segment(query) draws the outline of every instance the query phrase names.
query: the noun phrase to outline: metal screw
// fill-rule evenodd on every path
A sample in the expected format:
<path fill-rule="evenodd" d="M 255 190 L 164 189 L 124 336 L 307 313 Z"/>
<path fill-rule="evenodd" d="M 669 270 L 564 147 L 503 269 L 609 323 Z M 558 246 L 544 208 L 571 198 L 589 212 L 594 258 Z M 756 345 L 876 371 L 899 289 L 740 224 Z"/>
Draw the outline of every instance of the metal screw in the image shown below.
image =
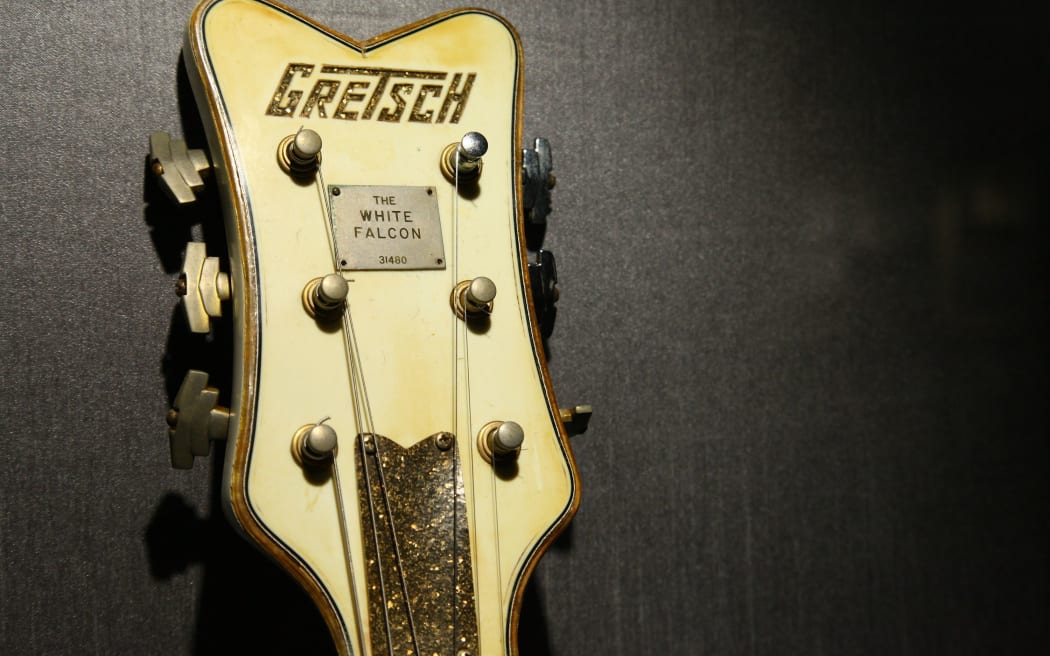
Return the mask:
<path fill-rule="evenodd" d="M 446 451 L 450 449 L 454 442 L 454 438 L 452 434 L 445 432 L 436 434 L 435 439 L 435 444 L 438 449 L 442 451 Z"/>
<path fill-rule="evenodd" d="M 341 189 L 338 187 L 334 187 L 331 192 L 333 196 L 339 196 L 341 193 Z"/>

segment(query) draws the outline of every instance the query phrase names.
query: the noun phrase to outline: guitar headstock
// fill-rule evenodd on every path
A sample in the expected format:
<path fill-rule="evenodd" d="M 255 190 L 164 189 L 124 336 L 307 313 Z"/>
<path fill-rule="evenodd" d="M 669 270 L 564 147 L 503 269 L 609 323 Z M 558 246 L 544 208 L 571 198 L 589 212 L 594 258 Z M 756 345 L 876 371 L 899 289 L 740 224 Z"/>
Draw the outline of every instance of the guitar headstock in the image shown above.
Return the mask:
<path fill-rule="evenodd" d="M 522 149 L 522 48 L 511 25 L 480 9 L 451 11 L 361 43 L 266 0 L 204 0 L 192 15 L 184 58 L 208 135 L 211 169 L 221 197 L 230 252 L 228 267 L 191 245 L 180 287 L 191 329 L 206 332 L 227 297 L 232 307 L 234 366 L 229 410 L 219 407 L 205 375 L 192 371 L 170 415 L 173 464 L 184 467 L 208 452 L 209 439 L 227 439 L 223 497 L 234 524 L 309 590 L 343 654 L 512 654 L 523 586 L 538 558 L 576 510 L 579 490 L 565 425 L 584 422 L 590 409 L 558 410 L 546 368 L 541 337 L 549 333 L 557 291 L 553 257 L 543 252 L 529 257 L 525 224 L 545 222 L 552 182 L 549 146 L 542 140 Z M 153 168 L 174 200 L 189 203 L 202 183 L 209 157 L 157 132 L 150 141 Z"/>

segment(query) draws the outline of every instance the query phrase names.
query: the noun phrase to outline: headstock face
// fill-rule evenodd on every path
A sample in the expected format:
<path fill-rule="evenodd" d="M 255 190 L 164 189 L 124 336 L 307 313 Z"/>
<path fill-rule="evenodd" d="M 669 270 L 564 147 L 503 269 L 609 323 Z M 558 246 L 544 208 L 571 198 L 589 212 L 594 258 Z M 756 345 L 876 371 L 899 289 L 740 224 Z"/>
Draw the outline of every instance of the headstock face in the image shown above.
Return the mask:
<path fill-rule="evenodd" d="M 575 512 L 578 496 L 575 469 L 550 387 L 528 290 L 521 199 L 521 51 L 515 31 L 500 18 L 475 9 L 450 12 L 359 44 L 274 3 L 252 0 L 207 0 L 193 14 L 185 57 L 205 123 L 226 217 L 236 353 L 224 495 L 235 524 L 306 586 L 324 615 L 342 653 L 511 654 L 523 584 L 542 551 Z M 442 170 L 442 152 L 471 130 L 484 135 L 489 146 L 476 184 Z M 299 176 L 279 164 L 280 144 L 301 131 L 320 136 L 320 167 Z M 325 320 L 307 312 L 309 283 L 332 273 L 346 281 L 346 303 Z M 497 292 L 488 316 L 470 317 L 487 290 L 458 297 L 453 290 L 481 277 L 491 280 Z M 333 430 L 339 446 L 313 464 L 301 442 L 324 444 Z"/>

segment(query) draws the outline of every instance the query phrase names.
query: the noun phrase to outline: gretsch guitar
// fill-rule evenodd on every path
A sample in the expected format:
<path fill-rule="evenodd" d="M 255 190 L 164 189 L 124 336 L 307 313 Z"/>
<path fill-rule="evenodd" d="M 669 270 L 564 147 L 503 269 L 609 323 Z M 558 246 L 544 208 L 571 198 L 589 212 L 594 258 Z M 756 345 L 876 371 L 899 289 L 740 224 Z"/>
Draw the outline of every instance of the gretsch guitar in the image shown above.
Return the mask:
<path fill-rule="evenodd" d="M 515 30 L 500 17 L 478 9 L 457 9 L 360 43 L 267 0 L 204 0 L 192 14 L 183 54 L 208 137 L 209 155 L 157 131 L 150 138 L 150 166 L 172 200 L 190 204 L 210 176 L 219 190 L 230 248 L 228 265 L 208 255 L 203 243 L 188 244 L 179 287 L 191 331 L 206 332 L 225 309 L 232 315 L 234 363 L 228 410 L 202 371 L 189 371 L 169 414 L 172 465 L 186 469 L 217 440 L 226 440 L 223 501 L 235 527 L 297 579 L 319 607 L 341 654 L 479 656 L 516 653 L 517 620 L 524 586 L 540 555 L 569 521 L 578 506 L 579 486 L 567 435 L 588 419 L 589 407 L 557 408 L 547 372 L 542 339 L 551 328 L 557 291 L 553 257 L 527 250 L 526 225 L 543 225 L 549 209 L 551 154 L 545 139 L 522 148 L 522 50 Z"/>

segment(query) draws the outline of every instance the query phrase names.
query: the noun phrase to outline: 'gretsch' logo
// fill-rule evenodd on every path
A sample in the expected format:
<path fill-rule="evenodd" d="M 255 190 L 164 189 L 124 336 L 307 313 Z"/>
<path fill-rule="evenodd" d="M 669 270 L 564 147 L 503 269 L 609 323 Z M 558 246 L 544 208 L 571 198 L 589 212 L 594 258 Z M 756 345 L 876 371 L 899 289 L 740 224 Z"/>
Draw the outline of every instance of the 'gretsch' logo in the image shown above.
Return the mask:
<path fill-rule="evenodd" d="M 476 77 L 475 73 L 454 73 L 450 81 L 448 72 L 391 69 L 351 66 L 321 65 L 319 78 L 311 85 L 299 82 L 312 76 L 316 65 L 290 62 L 283 73 L 266 111 L 270 116 L 310 118 L 316 109 L 317 117 L 347 120 L 376 120 L 390 122 L 406 121 L 424 123 L 458 123 L 463 112 Z M 307 98 L 300 108 L 305 93 Z"/>

